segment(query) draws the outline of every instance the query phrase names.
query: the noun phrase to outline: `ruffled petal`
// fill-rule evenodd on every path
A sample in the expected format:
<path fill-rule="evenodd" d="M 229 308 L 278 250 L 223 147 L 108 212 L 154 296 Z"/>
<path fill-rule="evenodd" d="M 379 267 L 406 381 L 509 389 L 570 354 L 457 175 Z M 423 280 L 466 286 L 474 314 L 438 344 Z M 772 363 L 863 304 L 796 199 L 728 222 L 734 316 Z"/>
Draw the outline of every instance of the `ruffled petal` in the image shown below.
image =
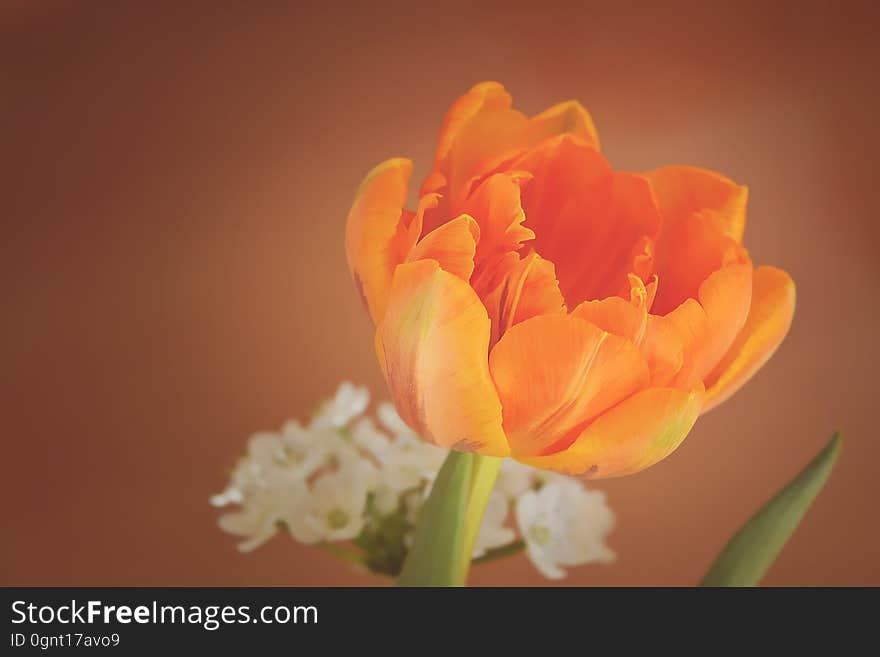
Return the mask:
<path fill-rule="evenodd" d="M 581 304 L 571 313 L 594 323 L 602 329 L 630 340 L 638 347 L 649 369 L 651 387 L 665 387 L 681 369 L 684 359 L 684 338 L 673 322 L 663 317 L 648 314 L 656 288 L 656 280 L 652 280 L 647 286 L 636 275 L 630 275 L 631 288 L 629 302 L 620 297 L 610 297 L 600 300 L 588 301 Z"/>
<path fill-rule="evenodd" d="M 440 226 L 425 236 L 411 249 L 406 261 L 411 262 L 423 259 L 432 259 L 437 261 L 444 270 L 453 274 L 468 282 L 474 269 L 474 257 L 476 246 L 480 238 L 480 230 L 475 220 L 469 216 L 463 215 L 453 220 Z"/>
<path fill-rule="evenodd" d="M 710 275 L 699 288 L 698 300 L 688 299 L 664 318 L 664 322 L 658 322 L 658 326 L 671 323 L 684 343 L 684 359 L 681 367 L 671 382 L 671 386 L 689 390 L 704 379 L 717 365 L 742 329 L 748 315 L 752 291 L 752 268 L 750 264 L 729 265 Z"/>
<path fill-rule="evenodd" d="M 399 266 L 395 271 L 387 311 L 376 335 L 377 354 L 398 412 L 405 422 L 424 439 L 444 447 L 504 457 L 510 452 L 502 428 L 501 403 L 490 376 L 487 359 L 490 323 L 486 310 L 470 286 L 454 274 L 442 270 L 435 260 L 421 260 Z"/>
<path fill-rule="evenodd" d="M 566 309 L 555 273 L 555 269 L 553 263 L 543 259 L 534 252 L 522 258 L 514 253 L 500 268 L 507 270 L 500 282 L 483 300 L 492 323 L 490 345 L 494 345 L 507 330 L 523 321 L 539 315 L 565 313 Z"/>
<path fill-rule="evenodd" d="M 570 315 L 544 315 L 527 320 L 510 328 L 490 352 L 489 365 L 504 411 L 504 427 L 513 454 L 529 456 L 537 455 L 566 446 L 593 418 L 645 386 L 648 380 L 648 369 L 636 347 L 628 341 L 603 331 L 590 322 Z"/>
<path fill-rule="evenodd" d="M 585 428 L 567 448 L 549 455 L 516 457 L 521 462 L 542 469 L 554 470 L 569 475 L 596 478 L 616 477 L 635 473 L 657 463 L 675 450 L 691 430 L 700 412 L 704 396 L 702 390 L 691 391 L 669 388 L 649 388 L 631 396 L 597 418 Z"/>
<path fill-rule="evenodd" d="M 577 101 L 572 100 L 556 104 L 530 119 L 527 132 L 527 144 L 533 146 L 550 137 L 563 134 L 569 134 L 581 140 L 587 145 L 598 151 L 600 147 L 598 135 L 591 117 L 584 107 Z"/>
<path fill-rule="evenodd" d="M 630 286 L 629 301 L 621 297 L 613 296 L 598 300 L 586 301 L 575 308 L 571 315 L 585 319 L 593 323 L 601 329 L 625 338 L 637 345 L 642 342 L 647 326 L 649 293 L 641 278 L 632 274 L 629 277 Z"/>
<path fill-rule="evenodd" d="M 609 297 L 601 300 L 587 301 L 581 304 L 572 312 L 573 316 L 580 317 L 593 323 L 604 330 L 627 339 L 635 343 L 640 339 L 644 332 L 647 318 L 646 312 L 621 297 Z"/>
<path fill-rule="evenodd" d="M 485 82 L 475 86 L 452 105 L 442 124 L 433 167 L 421 188 L 421 193 L 443 191 L 445 198 L 443 203 L 448 215 L 462 213 L 461 204 L 470 193 L 476 181 L 507 164 L 512 159 L 548 138 L 564 134 L 598 151 L 599 140 L 591 118 L 584 108 L 576 101 L 563 102 L 551 107 L 530 119 L 512 107 L 512 97 L 498 82 Z"/>
<path fill-rule="evenodd" d="M 491 176 L 481 183 L 464 203 L 462 207 L 462 212 L 475 218 L 480 227 L 480 239 L 475 256 L 477 279 L 485 278 L 484 273 L 492 274 L 507 253 L 519 250 L 525 242 L 534 238 L 534 232 L 523 224 L 525 216 L 521 203 L 520 184 L 530 176 L 523 172 L 514 171 Z"/>
<path fill-rule="evenodd" d="M 684 363 L 684 355 L 686 344 L 686 338 L 673 321 L 662 316 L 648 315 L 643 341 L 639 344 L 640 350 L 648 365 L 651 376 L 651 387 L 662 387 L 667 386 L 681 369 Z"/>
<path fill-rule="evenodd" d="M 669 167 L 647 173 L 662 216 L 663 227 L 654 249 L 654 270 L 659 278 L 660 283 L 654 309 L 655 314 L 667 314 L 689 298 L 695 298 L 700 285 L 714 272 L 728 264 L 748 262 L 748 256 L 740 244 L 745 224 L 747 190 L 714 172 L 690 167 Z"/>
<path fill-rule="evenodd" d="M 433 169 L 422 185 L 421 194 L 445 189 L 445 194 L 453 207 L 457 207 L 469 190 L 470 182 L 522 147 L 522 138 L 529 120 L 521 113 L 511 108 L 512 100 L 510 94 L 498 82 L 485 82 L 475 86 L 453 104 L 445 118 L 440 131 Z"/>
<path fill-rule="evenodd" d="M 378 323 L 384 314 L 394 268 L 402 261 L 409 247 L 409 237 L 402 226 L 403 210 L 412 169 L 411 160 L 395 158 L 378 165 L 366 177 L 359 188 L 347 220 L 345 241 L 346 257 L 356 285 L 369 310 L 374 323 Z"/>
<path fill-rule="evenodd" d="M 417 210 L 415 213 L 404 212 L 404 215 L 410 215 L 406 224 L 406 250 L 403 254 L 405 257 L 423 234 L 426 221 L 425 216 L 437 207 L 440 201 L 440 195 L 435 193 L 430 193 L 422 196 L 419 200 Z"/>
<path fill-rule="evenodd" d="M 706 378 L 707 398 L 704 412 L 723 402 L 735 392 L 763 366 L 778 348 L 788 331 L 793 317 L 796 296 L 794 283 L 786 271 L 764 265 L 754 271 L 751 306 L 745 325 L 721 361 Z"/>
<path fill-rule="evenodd" d="M 745 228 L 748 193 L 747 187 L 739 185 L 722 175 L 713 171 L 696 167 L 675 166 L 656 169 L 646 174 L 650 179 L 663 215 L 674 218 L 687 216 L 707 209 L 718 213 L 721 232 L 737 242 L 742 241 Z"/>

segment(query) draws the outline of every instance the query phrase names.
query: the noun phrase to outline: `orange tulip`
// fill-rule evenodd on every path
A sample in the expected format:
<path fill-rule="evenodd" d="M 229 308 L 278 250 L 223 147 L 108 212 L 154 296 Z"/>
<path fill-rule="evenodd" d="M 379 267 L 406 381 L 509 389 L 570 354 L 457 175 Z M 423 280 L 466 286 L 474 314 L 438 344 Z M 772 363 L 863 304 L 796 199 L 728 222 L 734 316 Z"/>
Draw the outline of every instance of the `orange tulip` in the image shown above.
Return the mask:
<path fill-rule="evenodd" d="M 346 251 L 351 271 L 376 326 L 375 349 L 400 416 L 426 440 L 453 449 L 514 458 L 530 465 L 574 475 L 610 477 L 638 472 L 667 456 L 682 442 L 700 414 L 729 397 L 767 361 L 787 333 L 795 307 L 795 286 L 786 272 L 767 266 L 755 268 L 742 244 L 748 190 L 719 174 L 698 168 L 668 167 L 641 174 L 613 171 L 601 153 L 591 118 L 578 102 L 561 103 L 531 118 L 511 108 L 511 97 L 499 83 L 479 84 L 453 104 L 443 123 L 432 170 L 422 184 L 417 211 L 404 210 L 412 164 L 406 159 L 391 159 L 373 169 L 361 185 L 347 220 Z"/>

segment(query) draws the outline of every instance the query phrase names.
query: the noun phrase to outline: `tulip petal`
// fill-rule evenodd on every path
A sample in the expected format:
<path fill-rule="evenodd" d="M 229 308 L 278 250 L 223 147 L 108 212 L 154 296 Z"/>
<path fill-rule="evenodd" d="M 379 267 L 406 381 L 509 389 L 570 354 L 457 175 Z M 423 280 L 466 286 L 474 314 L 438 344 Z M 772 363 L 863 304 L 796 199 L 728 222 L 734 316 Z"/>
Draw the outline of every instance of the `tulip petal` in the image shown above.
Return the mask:
<path fill-rule="evenodd" d="M 529 120 L 527 143 L 531 146 L 535 146 L 545 139 L 563 134 L 570 134 L 579 138 L 595 150 L 600 151 L 599 138 L 591 117 L 584 107 L 577 101 L 573 100 L 556 104 Z"/>
<path fill-rule="evenodd" d="M 558 314 L 566 312 L 565 304 L 556 277 L 553 263 L 543 259 L 533 252 L 521 259 L 517 254 L 511 254 L 510 263 L 506 260 L 502 267 L 507 269 L 500 283 L 482 300 L 492 322 L 490 345 L 494 345 L 506 331 L 515 325 L 532 317 L 548 314 Z"/>
<path fill-rule="evenodd" d="M 597 418 L 583 430 L 568 448 L 549 455 L 523 457 L 517 456 L 517 460 L 534 467 L 553 470 L 569 475 L 596 478 L 616 477 L 635 473 L 657 463 L 675 450 L 689 433 L 699 414 L 704 395 L 703 390 L 687 391 L 671 388 L 649 388 L 631 396 Z"/>
<path fill-rule="evenodd" d="M 508 252 L 520 250 L 524 242 L 534 238 L 534 231 L 523 225 L 525 214 L 522 208 L 520 186 L 523 180 L 528 179 L 528 174 L 514 171 L 491 176 L 481 183 L 463 204 L 462 211 L 475 218 L 480 227 L 480 239 L 475 256 L 477 279 L 482 277 L 483 272 L 491 273 Z"/>
<path fill-rule="evenodd" d="M 453 274 L 468 282 L 474 269 L 474 256 L 477 243 L 480 238 L 480 228 L 474 219 L 467 215 L 463 215 L 451 221 L 438 227 L 424 237 L 411 249 L 405 261 L 410 262 L 423 259 L 429 259 L 436 260 L 444 270 Z"/>
<path fill-rule="evenodd" d="M 649 293 L 641 278 L 631 274 L 629 278 L 630 284 L 629 300 L 614 296 L 602 299 L 582 302 L 571 314 L 582 318 L 593 323 L 601 329 L 625 338 L 637 345 L 641 343 L 646 329 L 648 310 L 648 299 Z"/>
<path fill-rule="evenodd" d="M 379 323 L 384 313 L 394 268 L 402 261 L 409 247 L 406 232 L 402 230 L 403 206 L 406 200 L 408 183 L 412 172 L 412 163 L 407 159 L 395 158 L 378 165 L 366 177 L 359 188 L 347 219 L 345 245 L 347 261 L 357 287 L 368 308 L 374 323 Z"/>
<path fill-rule="evenodd" d="M 420 260 L 400 265 L 395 271 L 387 311 L 376 335 L 377 354 L 398 412 L 405 422 L 423 438 L 441 446 L 495 456 L 505 456 L 510 452 L 502 428 L 500 402 L 489 373 L 487 355 L 491 323 L 484 307 L 470 286 L 454 274 L 442 270 L 435 260 Z"/>
<path fill-rule="evenodd" d="M 627 339 L 636 343 L 644 331 L 647 318 L 645 310 L 639 308 L 623 298 L 614 296 L 599 300 L 585 301 L 572 311 L 572 315 L 589 321 L 604 330 Z"/>
<path fill-rule="evenodd" d="M 684 358 L 684 338 L 673 323 L 665 318 L 648 314 L 657 282 L 652 280 L 646 287 L 638 276 L 630 275 L 631 286 L 629 302 L 619 297 L 609 297 L 604 299 L 584 302 L 571 313 L 592 322 L 604 330 L 628 339 L 638 347 L 649 369 L 651 387 L 665 387 L 681 368 Z"/>
<path fill-rule="evenodd" d="M 455 101 L 446 114 L 438 138 L 438 143 L 435 155 L 435 163 L 444 161 L 450 154 L 462 130 L 470 120 L 481 112 L 504 112 L 512 106 L 512 98 L 500 82 L 488 81 L 476 85 Z"/>
<path fill-rule="evenodd" d="M 752 291 L 752 268 L 750 264 L 727 265 L 709 276 L 699 288 L 698 300 L 689 299 L 663 318 L 674 326 L 684 341 L 684 363 L 670 384 L 674 387 L 690 390 L 715 368 L 742 329 L 748 315 Z"/>
<path fill-rule="evenodd" d="M 422 196 L 419 200 L 417 210 L 414 214 L 405 210 L 405 215 L 411 215 L 408 225 L 406 227 L 406 243 L 408 246 L 404 255 L 406 255 L 418 241 L 420 237 L 423 233 L 428 213 L 437 208 L 441 198 L 439 194 L 431 193 Z"/>
<path fill-rule="evenodd" d="M 746 220 L 746 208 L 748 196 L 748 189 L 713 171 L 696 167 L 674 166 L 656 169 L 646 174 L 651 182 L 663 215 L 675 218 L 688 216 L 707 209 L 718 213 L 721 219 L 721 228 L 723 233 L 738 242 L 742 241 Z"/>
<path fill-rule="evenodd" d="M 453 104 L 446 116 L 440 131 L 433 169 L 422 185 L 421 193 L 437 191 L 445 187 L 450 207 L 457 207 L 469 191 L 470 183 L 498 163 L 522 148 L 522 137 L 528 124 L 527 118 L 521 113 L 511 108 L 512 98 L 502 85 L 496 82 L 485 82 L 475 86 Z"/>
<path fill-rule="evenodd" d="M 720 175 L 710 171 L 691 167 L 669 167 L 649 172 L 648 177 L 662 215 L 663 227 L 654 249 L 654 269 L 660 281 L 654 312 L 658 314 L 667 314 L 689 298 L 695 298 L 699 287 L 709 275 L 728 264 L 748 262 L 748 257 L 740 243 L 745 224 L 747 190 Z"/>
<path fill-rule="evenodd" d="M 535 233 L 534 248 L 539 254 L 555 263 L 562 292 L 569 306 L 575 306 L 584 300 L 599 299 L 619 294 L 628 289 L 628 277 L 637 261 L 642 267 L 638 274 L 644 278 L 650 275 L 650 261 L 644 257 L 651 241 L 660 233 L 661 219 L 648 180 L 642 176 L 612 171 L 606 160 L 599 152 L 580 141 L 565 135 L 545 142 L 516 161 L 511 165 L 533 174 L 533 179 L 523 182 L 522 201 L 527 224 Z"/>
<path fill-rule="evenodd" d="M 471 191 L 474 182 L 509 160 L 546 139 L 565 134 L 594 149 L 599 149 L 598 137 L 591 118 L 584 108 L 576 100 L 560 103 L 529 119 L 522 113 L 512 108 L 512 97 L 498 82 L 484 82 L 473 87 L 468 93 L 456 100 L 448 112 L 441 127 L 433 168 L 421 187 L 421 193 L 445 190 L 445 207 L 461 213 L 461 204 Z"/>
<path fill-rule="evenodd" d="M 668 385 L 683 366 L 686 341 L 685 337 L 674 322 L 663 316 L 649 315 L 647 321 L 643 340 L 640 345 L 640 350 L 648 365 L 651 376 L 651 385 L 655 387 L 664 387 Z"/>
<path fill-rule="evenodd" d="M 722 360 L 706 379 L 707 399 L 704 412 L 726 400 L 757 372 L 775 352 L 789 330 L 795 307 L 795 284 L 787 273 L 774 267 L 763 266 L 756 269 L 754 273 L 751 307 L 744 327 Z"/>
<path fill-rule="evenodd" d="M 647 366 L 635 346 L 627 340 L 603 331 L 588 321 L 568 315 L 546 315 L 531 318 L 510 328 L 491 351 L 488 364 L 504 410 L 504 427 L 513 454 L 529 456 L 537 455 L 573 439 L 587 423 L 607 409 L 645 386 L 648 380 Z"/>

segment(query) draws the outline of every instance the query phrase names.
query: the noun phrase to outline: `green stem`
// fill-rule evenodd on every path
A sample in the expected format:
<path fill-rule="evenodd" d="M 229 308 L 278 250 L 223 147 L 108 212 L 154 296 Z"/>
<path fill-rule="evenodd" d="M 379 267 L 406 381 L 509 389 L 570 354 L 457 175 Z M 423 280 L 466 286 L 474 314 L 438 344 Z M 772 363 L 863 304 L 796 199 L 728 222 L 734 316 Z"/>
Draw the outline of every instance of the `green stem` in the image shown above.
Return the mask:
<path fill-rule="evenodd" d="M 460 566 L 461 570 L 461 585 L 466 583 L 474 549 L 488 501 L 495 484 L 502 462 L 502 458 L 474 455 L 473 473 L 467 514 L 465 520 L 464 536 Z"/>
<path fill-rule="evenodd" d="M 436 478 L 430 494 L 422 509 L 415 531 L 413 542 L 403 566 L 398 582 L 399 586 L 463 586 L 466 582 L 474 547 L 486 506 L 502 460 L 498 458 L 451 451 Z"/>
<path fill-rule="evenodd" d="M 507 557 L 516 554 L 525 548 L 525 540 L 519 539 L 505 545 L 487 550 L 483 555 L 477 558 L 473 559 L 472 563 L 476 565 L 493 561 Z"/>

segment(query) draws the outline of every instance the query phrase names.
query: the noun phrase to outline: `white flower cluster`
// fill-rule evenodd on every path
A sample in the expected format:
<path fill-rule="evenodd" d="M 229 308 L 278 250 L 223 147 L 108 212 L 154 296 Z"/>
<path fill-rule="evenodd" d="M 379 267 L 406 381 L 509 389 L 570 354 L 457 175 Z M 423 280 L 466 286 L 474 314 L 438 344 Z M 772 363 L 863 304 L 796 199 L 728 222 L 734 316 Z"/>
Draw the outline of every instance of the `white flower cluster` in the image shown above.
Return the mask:
<path fill-rule="evenodd" d="M 291 420 L 278 432 L 259 432 L 250 439 L 246 455 L 237 463 L 227 489 L 210 499 L 215 507 L 238 506 L 219 518 L 221 529 L 244 538 L 238 548 L 243 551 L 254 550 L 281 529 L 303 544 L 353 543 L 359 550 L 355 559 L 378 574 L 397 575 L 403 562 L 421 506 L 448 452 L 419 439 L 400 418 L 390 403 L 379 404 L 374 417 L 365 414 L 369 403 L 369 391 L 344 382 L 334 398 L 324 403 L 307 426 Z M 602 492 L 587 490 L 580 481 L 530 468 L 509 459 L 503 462 L 496 485 L 489 500 L 473 556 L 483 560 L 523 546 L 539 571 L 552 580 L 566 576 L 562 566 L 611 561 L 615 555 L 604 543 L 615 522 Z"/>

